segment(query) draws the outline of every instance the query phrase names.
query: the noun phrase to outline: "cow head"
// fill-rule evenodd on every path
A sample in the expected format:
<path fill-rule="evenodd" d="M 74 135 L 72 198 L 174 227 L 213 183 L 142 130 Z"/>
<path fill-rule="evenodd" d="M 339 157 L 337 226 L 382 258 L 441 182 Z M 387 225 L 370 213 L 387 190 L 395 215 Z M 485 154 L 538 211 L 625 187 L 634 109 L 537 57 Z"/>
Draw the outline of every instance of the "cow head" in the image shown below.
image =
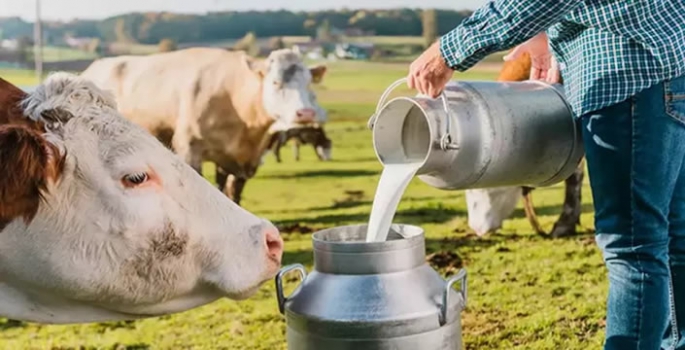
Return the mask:
<path fill-rule="evenodd" d="M 117 112 L 113 98 L 86 80 L 69 74 L 58 73 L 49 77 L 34 92 L 15 101 L 0 100 L 0 162 L 3 168 L 0 184 L 0 315 L 15 319 L 47 323 L 68 323 L 128 319 L 179 312 L 225 297 L 238 300 L 250 297 L 263 282 L 272 278 L 281 264 L 282 241 L 276 228 L 267 221 L 253 215 L 235 204 L 143 129 L 125 119 Z M 13 111 L 30 124 L 6 122 L 8 111 Z M 0 80 L 0 95 L 16 88 Z"/>
<path fill-rule="evenodd" d="M 262 82 L 262 100 L 263 106 L 267 113 L 275 119 L 281 130 L 317 123 L 325 123 L 326 115 L 318 103 L 310 87 L 311 82 L 317 83 L 321 81 L 326 72 L 326 66 L 319 66 L 312 68 L 305 67 L 302 57 L 290 49 L 275 50 L 264 60 L 257 60 L 246 56 L 247 63 L 251 70 L 257 73 Z"/>
<path fill-rule="evenodd" d="M 517 186 L 510 187 L 502 187 L 482 189 L 472 189 L 464 191 L 467 203 L 468 219 L 468 224 L 470 228 L 474 230 L 477 235 L 481 236 L 501 228 L 503 221 L 507 219 L 514 211 L 522 195 L 522 188 Z"/>

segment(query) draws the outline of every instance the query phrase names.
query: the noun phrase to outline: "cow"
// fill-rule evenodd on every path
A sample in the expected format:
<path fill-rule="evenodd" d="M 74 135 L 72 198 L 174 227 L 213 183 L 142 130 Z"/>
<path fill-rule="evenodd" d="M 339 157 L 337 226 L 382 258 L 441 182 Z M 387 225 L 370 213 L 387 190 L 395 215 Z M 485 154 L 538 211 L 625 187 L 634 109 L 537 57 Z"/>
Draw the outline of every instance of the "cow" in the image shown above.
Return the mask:
<path fill-rule="evenodd" d="M 296 161 L 300 160 L 299 150 L 301 145 L 310 144 L 314 149 L 319 160 L 323 161 L 327 161 L 331 159 L 332 142 L 327 136 L 322 126 L 313 126 L 309 127 L 293 128 L 283 131 L 279 131 L 272 133 L 267 146 L 267 151 L 273 152 L 277 162 L 280 163 L 282 160 L 280 156 L 280 149 L 291 139 L 294 141 L 293 148 L 294 157 Z"/>
<path fill-rule="evenodd" d="M 0 263 L 0 317 L 47 324 L 67 324 L 139 319 L 184 311 L 224 298 L 238 301 L 251 297 L 265 281 L 272 279 L 280 267 L 284 244 L 275 226 L 235 204 L 143 128 L 121 116 L 113 96 L 98 88 L 91 82 L 71 73 L 52 73 L 29 94 L 0 78 Z"/>
<path fill-rule="evenodd" d="M 306 68 L 300 55 L 289 49 L 275 50 L 265 59 L 256 59 L 241 51 L 229 51 L 217 48 L 197 47 L 170 52 L 153 54 L 146 56 L 121 56 L 97 59 L 80 75 L 93 81 L 102 88 L 114 92 L 120 112 L 127 118 L 144 127 L 183 158 L 198 172 L 202 174 L 202 161 L 210 161 L 216 164 L 216 180 L 219 188 L 236 203 L 240 205 L 242 192 L 247 180 L 254 176 L 260 164 L 269 139 L 268 131 L 275 124 L 282 130 L 325 122 L 325 116 L 310 89 L 310 83 L 321 81 L 326 71 L 325 66 Z"/>
<path fill-rule="evenodd" d="M 563 206 L 560 215 L 549 233 L 544 230 L 539 223 L 534 208 L 532 196 L 533 188 L 512 186 L 496 188 L 467 190 L 465 194 L 467 203 L 468 217 L 468 225 L 479 235 L 483 235 L 501 228 L 503 221 L 512 214 L 520 198 L 523 197 L 523 205 L 526 216 L 534 230 L 537 234 L 547 237 L 562 237 L 576 234 L 576 226 L 580 224 L 580 217 L 582 209 L 582 200 L 581 195 L 584 176 L 584 163 L 582 160 L 575 172 L 565 180 L 565 193 Z M 524 54 L 513 60 L 505 62 L 496 81 L 528 81 L 531 67 L 531 59 L 528 54 Z"/>

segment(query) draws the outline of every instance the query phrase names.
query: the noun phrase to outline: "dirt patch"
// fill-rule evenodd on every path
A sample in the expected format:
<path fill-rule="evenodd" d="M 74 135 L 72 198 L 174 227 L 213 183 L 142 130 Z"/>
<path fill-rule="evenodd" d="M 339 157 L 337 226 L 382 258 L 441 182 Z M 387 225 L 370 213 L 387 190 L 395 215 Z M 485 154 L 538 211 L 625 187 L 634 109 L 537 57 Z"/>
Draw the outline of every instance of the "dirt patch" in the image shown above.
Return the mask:
<path fill-rule="evenodd" d="M 311 226 L 302 225 L 298 223 L 293 223 L 295 224 L 290 224 L 278 226 L 280 233 L 295 233 L 308 234 L 314 232 L 314 230 Z"/>
<path fill-rule="evenodd" d="M 457 254 L 453 252 L 449 251 L 440 251 L 431 254 L 426 257 L 426 261 L 435 268 L 440 269 L 445 271 L 448 276 L 456 273 L 459 269 L 463 267 L 463 261 L 461 257 Z"/>

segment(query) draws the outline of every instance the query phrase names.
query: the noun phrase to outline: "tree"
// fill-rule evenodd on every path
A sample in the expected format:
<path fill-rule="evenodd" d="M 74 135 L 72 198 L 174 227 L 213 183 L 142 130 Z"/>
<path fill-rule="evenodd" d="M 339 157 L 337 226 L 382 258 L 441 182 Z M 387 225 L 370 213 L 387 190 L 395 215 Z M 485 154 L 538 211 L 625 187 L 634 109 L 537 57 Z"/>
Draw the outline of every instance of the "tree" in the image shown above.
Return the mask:
<path fill-rule="evenodd" d="M 277 50 L 285 48 L 285 44 L 282 38 L 283 37 L 274 37 L 270 39 L 269 44 L 269 48 L 272 50 Z"/>
<path fill-rule="evenodd" d="M 316 36 L 317 40 L 324 42 L 329 42 L 333 41 L 333 37 L 331 31 L 331 27 L 330 22 L 326 18 L 322 23 L 317 29 L 317 31 Z"/>
<path fill-rule="evenodd" d="M 161 39 L 158 45 L 158 51 L 161 52 L 167 52 L 174 51 L 178 48 L 177 47 L 176 43 L 172 40 L 168 38 Z"/>
<path fill-rule="evenodd" d="M 435 9 L 427 9 L 422 11 L 422 25 L 424 44 L 426 48 L 431 45 L 436 41 L 438 34 L 438 28 L 437 17 Z"/>

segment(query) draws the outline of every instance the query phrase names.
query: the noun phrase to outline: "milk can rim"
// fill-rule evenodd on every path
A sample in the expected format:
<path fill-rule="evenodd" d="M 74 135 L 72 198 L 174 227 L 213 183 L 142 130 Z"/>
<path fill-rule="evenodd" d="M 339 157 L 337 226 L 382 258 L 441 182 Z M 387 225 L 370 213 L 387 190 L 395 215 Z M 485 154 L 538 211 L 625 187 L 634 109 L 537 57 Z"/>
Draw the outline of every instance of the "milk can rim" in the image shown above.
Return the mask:
<path fill-rule="evenodd" d="M 436 135 L 438 131 L 436 130 L 434 125 L 430 121 L 428 117 L 429 111 L 424 106 L 419 103 L 418 99 L 433 101 L 431 99 L 418 95 L 414 96 L 397 96 L 387 100 L 375 113 L 375 119 L 374 126 L 371 133 L 372 140 L 372 144 L 376 158 L 381 164 L 385 165 L 389 163 L 384 162 L 379 152 L 377 145 L 379 135 L 377 133 L 376 125 L 382 114 L 391 104 L 399 102 L 407 102 L 420 110 L 426 119 L 430 135 Z M 428 151 L 421 162 L 422 167 L 426 164 L 433 150 L 429 147 Z"/>
<path fill-rule="evenodd" d="M 417 234 L 402 239 L 377 242 L 353 241 L 327 241 L 320 238 L 323 234 L 336 230 L 342 230 L 356 228 L 366 227 L 368 224 L 353 224 L 349 225 L 343 225 L 317 231 L 312 234 L 312 239 L 314 250 L 336 252 L 359 253 L 389 251 L 408 249 L 423 245 L 425 240 L 425 231 L 419 226 L 407 224 L 392 224 L 392 228 L 402 227 L 406 229 L 416 230 Z"/>

